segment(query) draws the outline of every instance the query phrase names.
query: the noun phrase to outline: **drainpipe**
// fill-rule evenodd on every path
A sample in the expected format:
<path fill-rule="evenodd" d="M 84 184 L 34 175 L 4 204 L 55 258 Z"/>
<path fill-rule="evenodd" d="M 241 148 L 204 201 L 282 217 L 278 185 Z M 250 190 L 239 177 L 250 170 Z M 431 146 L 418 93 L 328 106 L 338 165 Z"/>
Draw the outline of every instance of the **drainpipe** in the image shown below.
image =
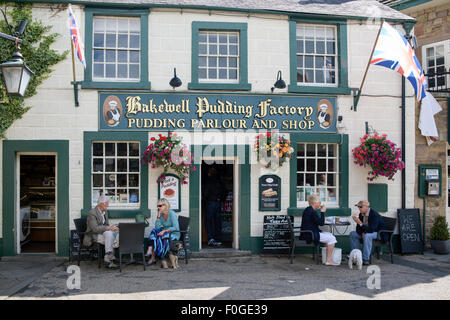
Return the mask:
<path fill-rule="evenodd" d="M 401 107 L 402 111 L 401 120 L 401 127 L 402 155 L 402 159 L 405 163 L 405 169 L 406 167 L 406 108 L 406 78 L 402 75 L 402 90 Z M 401 201 L 402 209 L 406 209 L 406 173 L 404 168 L 401 173 L 401 182 L 402 180 L 401 187 Z M 408 41 L 411 37 L 410 33 L 416 22 L 404 22 L 403 27 L 406 33 L 405 37 Z"/>
<path fill-rule="evenodd" d="M 405 108 L 406 104 L 406 80 L 404 76 L 402 76 L 402 90 L 401 107 L 402 111 L 401 120 L 401 127 L 402 133 L 401 131 L 402 154 L 402 159 L 405 163 L 405 167 L 406 165 L 406 136 L 405 132 L 406 116 L 406 112 Z M 406 178 L 405 169 L 401 171 L 401 197 L 402 209 L 406 209 Z"/>

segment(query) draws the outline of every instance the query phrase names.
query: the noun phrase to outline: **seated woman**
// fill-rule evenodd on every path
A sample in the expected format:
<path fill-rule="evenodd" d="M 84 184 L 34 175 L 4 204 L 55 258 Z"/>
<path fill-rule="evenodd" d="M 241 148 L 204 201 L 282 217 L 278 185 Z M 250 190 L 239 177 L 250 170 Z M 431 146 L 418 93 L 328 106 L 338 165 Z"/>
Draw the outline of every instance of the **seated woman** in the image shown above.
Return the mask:
<path fill-rule="evenodd" d="M 322 232 L 319 228 L 319 226 L 323 226 L 325 221 L 325 213 L 326 209 L 325 205 L 321 205 L 319 196 L 315 194 L 308 195 L 308 200 L 309 206 L 304 210 L 302 218 L 301 226 L 301 230 L 309 230 L 313 232 L 314 236 L 314 240 L 317 245 L 319 242 L 325 243 L 326 248 L 326 260 L 325 265 L 330 265 L 334 266 L 338 265 L 332 261 L 332 255 L 334 247 L 337 242 L 335 236 L 328 232 Z M 300 240 L 306 240 L 308 244 L 312 242 L 311 235 L 310 233 L 300 233 Z M 321 212 L 320 217 L 316 211 L 320 207 Z"/>
<path fill-rule="evenodd" d="M 172 231 L 179 230 L 178 218 L 176 214 L 173 210 L 170 210 L 170 206 L 169 202 L 165 199 L 161 199 L 157 201 L 158 213 L 157 218 L 155 224 L 155 228 L 151 232 L 149 236 L 149 247 L 146 256 L 151 257 L 148 262 L 148 266 L 154 264 L 157 256 L 161 258 L 165 256 L 169 249 L 169 232 Z M 180 240 L 180 232 L 172 232 L 170 235 L 170 240 Z"/>

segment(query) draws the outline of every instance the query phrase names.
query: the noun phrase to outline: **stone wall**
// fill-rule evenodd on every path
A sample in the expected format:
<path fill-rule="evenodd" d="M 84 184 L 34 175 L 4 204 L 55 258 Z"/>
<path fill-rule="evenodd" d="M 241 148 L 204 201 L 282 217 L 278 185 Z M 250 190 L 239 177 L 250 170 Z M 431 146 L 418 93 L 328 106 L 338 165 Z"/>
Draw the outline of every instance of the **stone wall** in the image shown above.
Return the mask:
<path fill-rule="evenodd" d="M 446 216 L 447 212 L 447 197 L 448 193 L 447 180 L 447 156 L 448 144 L 447 140 L 448 132 L 448 103 L 449 93 L 433 93 L 443 110 L 435 116 L 435 118 L 439 133 L 439 140 L 428 147 L 426 137 L 422 136 L 418 127 L 420 113 L 420 109 L 417 103 L 415 107 L 416 121 L 416 170 L 415 174 L 416 184 L 418 187 L 418 166 L 421 164 L 437 164 L 442 166 L 442 197 L 437 197 L 427 198 L 426 203 L 426 235 L 427 245 L 429 245 L 430 230 L 434 221 L 437 216 Z M 450 39 L 450 3 L 414 12 L 408 12 L 409 15 L 417 19 L 417 23 L 414 29 L 414 33 L 420 46 L 415 52 L 420 62 L 423 63 L 422 50 L 422 46 Z M 423 214 L 423 199 L 418 197 L 418 189 L 416 186 L 415 190 L 415 207 L 420 209 Z"/>
<path fill-rule="evenodd" d="M 450 3 L 447 4 L 415 12 L 408 12 L 408 14 L 416 19 L 417 23 L 414 29 L 414 33 L 420 46 L 421 46 L 430 44 L 450 39 Z M 416 51 L 417 58 L 422 62 L 422 52 L 421 47 Z"/>

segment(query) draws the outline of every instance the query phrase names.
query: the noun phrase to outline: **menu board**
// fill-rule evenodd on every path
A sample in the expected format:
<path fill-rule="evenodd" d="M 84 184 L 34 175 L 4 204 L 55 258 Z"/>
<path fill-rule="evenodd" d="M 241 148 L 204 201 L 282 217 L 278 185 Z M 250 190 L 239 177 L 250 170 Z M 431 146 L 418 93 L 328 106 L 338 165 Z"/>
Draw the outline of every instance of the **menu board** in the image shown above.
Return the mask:
<path fill-rule="evenodd" d="M 259 182 L 259 211 L 281 211 L 281 178 L 275 175 L 265 175 L 260 177 Z"/>
<path fill-rule="evenodd" d="M 291 219 L 292 225 L 294 222 L 293 216 L 283 215 L 264 215 L 263 236 L 263 254 L 288 254 L 291 246 L 291 233 L 289 227 L 288 219 Z"/>
<path fill-rule="evenodd" d="M 181 208 L 180 205 L 181 194 L 180 193 L 180 179 L 178 176 L 171 174 L 167 174 L 165 180 L 165 181 L 159 183 L 159 193 L 158 198 L 160 199 L 164 198 L 168 201 L 170 205 L 170 209 L 174 210 L 175 212 L 179 212 Z"/>
<path fill-rule="evenodd" d="M 420 213 L 419 209 L 398 209 L 399 229 L 401 244 L 401 253 L 423 253 L 422 229 L 421 226 Z"/>
<path fill-rule="evenodd" d="M 70 230 L 70 255 L 71 261 L 77 260 L 78 258 L 79 251 L 80 245 L 80 238 L 76 230 Z M 89 249 L 85 248 L 84 248 L 82 249 L 81 250 L 81 260 L 86 260 L 89 256 Z"/>

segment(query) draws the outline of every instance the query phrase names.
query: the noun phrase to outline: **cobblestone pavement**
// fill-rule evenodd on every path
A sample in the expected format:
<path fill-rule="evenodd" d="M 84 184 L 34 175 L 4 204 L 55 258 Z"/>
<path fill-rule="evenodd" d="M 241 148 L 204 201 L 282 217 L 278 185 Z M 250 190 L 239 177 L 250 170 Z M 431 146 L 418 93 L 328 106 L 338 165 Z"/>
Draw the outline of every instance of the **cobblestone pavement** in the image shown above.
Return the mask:
<path fill-rule="evenodd" d="M 256 255 L 247 257 L 220 259 L 191 259 L 187 265 L 180 259 L 180 269 L 161 269 L 158 263 L 144 271 L 142 265 L 131 265 L 123 267 L 122 274 L 118 270 L 98 269 L 95 261 L 81 262 L 81 289 L 68 289 L 67 282 L 70 275 L 67 271 L 68 263 L 56 267 L 8 299 L 185 299 L 201 300 L 206 299 L 232 300 L 237 299 L 413 299 L 450 299 L 450 255 L 442 256 L 427 253 L 423 255 L 394 256 L 394 264 L 390 264 L 386 256 L 379 260 L 373 259 L 373 266 L 380 271 L 380 288 L 368 289 L 377 283 L 372 276 L 376 276 L 365 267 L 361 270 L 350 270 L 345 262 L 337 267 L 314 264 L 310 255 L 297 255 L 292 265 L 286 257 L 263 257 Z"/>

